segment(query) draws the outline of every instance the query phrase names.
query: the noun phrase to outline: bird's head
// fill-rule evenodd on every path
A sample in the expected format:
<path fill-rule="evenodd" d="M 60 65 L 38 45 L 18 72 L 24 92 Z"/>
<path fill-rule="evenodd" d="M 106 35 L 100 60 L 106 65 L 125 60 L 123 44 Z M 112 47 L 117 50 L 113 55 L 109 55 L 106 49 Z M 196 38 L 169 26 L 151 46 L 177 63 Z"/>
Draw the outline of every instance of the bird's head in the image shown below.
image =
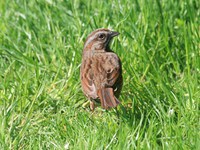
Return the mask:
<path fill-rule="evenodd" d="M 84 51 L 85 51 L 101 52 L 104 51 L 109 50 L 109 44 L 113 37 L 117 36 L 118 34 L 119 36 L 119 33 L 114 31 L 110 31 L 109 29 L 98 29 L 94 31 L 90 34 L 89 35 L 86 40 L 84 46 Z"/>

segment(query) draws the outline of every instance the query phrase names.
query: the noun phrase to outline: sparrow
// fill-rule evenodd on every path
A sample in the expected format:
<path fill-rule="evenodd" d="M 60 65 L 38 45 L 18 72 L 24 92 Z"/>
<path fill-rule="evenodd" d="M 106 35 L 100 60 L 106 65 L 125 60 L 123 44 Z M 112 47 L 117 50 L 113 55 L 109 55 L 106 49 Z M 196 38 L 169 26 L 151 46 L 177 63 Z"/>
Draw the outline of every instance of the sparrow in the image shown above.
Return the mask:
<path fill-rule="evenodd" d="M 95 102 L 100 102 L 103 109 L 108 109 L 116 107 L 120 102 L 118 99 L 123 85 L 122 70 L 121 61 L 119 57 L 110 49 L 109 45 L 111 41 L 114 37 L 119 35 L 119 33 L 108 29 L 98 29 L 90 33 L 85 42 L 82 55 L 82 61 L 80 69 L 80 74 L 82 90 L 83 92 L 90 101 L 90 109 L 93 111 L 95 108 Z"/>

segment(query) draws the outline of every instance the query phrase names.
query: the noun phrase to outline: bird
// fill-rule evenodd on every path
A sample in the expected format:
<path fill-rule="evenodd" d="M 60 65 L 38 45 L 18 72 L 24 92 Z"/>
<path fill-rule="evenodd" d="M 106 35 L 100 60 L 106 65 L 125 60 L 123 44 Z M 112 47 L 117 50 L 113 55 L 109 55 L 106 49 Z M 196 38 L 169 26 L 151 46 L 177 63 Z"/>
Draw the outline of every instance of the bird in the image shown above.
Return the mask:
<path fill-rule="evenodd" d="M 103 28 L 100 29 L 97 29 L 89 34 L 84 44 L 82 55 L 82 60 L 81 64 L 80 71 L 81 84 L 82 90 L 85 95 L 90 101 L 90 108 L 93 112 L 95 108 L 95 103 L 101 103 L 101 107 L 106 110 L 117 107 L 121 103 L 118 99 L 123 86 L 122 67 L 121 61 L 117 54 L 112 51 L 109 46 L 113 38 L 121 34 L 118 32 Z"/>

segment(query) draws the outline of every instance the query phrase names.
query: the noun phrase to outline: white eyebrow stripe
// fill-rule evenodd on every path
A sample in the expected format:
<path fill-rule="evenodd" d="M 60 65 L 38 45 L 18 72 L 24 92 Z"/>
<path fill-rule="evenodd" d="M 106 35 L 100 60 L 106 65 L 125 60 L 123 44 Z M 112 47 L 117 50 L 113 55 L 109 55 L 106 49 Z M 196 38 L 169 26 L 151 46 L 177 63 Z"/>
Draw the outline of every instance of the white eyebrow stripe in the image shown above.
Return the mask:
<path fill-rule="evenodd" d="M 84 45 L 84 48 L 92 41 L 94 40 L 95 36 L 92 36 L 88 38 Z"/>
<path fill-rule="evenodd" d="M 106 34 L 106 31 L 99 31 L 95 33 L 94 34 L 95 31 L 91 33 L 88 37 L 89 37 L 85 43 L 84 45 L 84 49 L 91 41 L 93 41 L 95 37 L 96 39 L 96 35 L 102 33 Z M 90 35 L 95 34 L 92 36 Z"/>

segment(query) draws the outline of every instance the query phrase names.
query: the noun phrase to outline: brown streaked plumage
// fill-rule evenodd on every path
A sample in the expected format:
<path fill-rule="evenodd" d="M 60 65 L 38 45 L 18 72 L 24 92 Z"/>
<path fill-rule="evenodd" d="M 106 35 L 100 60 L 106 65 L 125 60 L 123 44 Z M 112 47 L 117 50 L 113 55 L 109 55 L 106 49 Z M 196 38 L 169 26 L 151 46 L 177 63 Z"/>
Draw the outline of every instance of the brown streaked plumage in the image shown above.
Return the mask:
<path fill-rule="evenodd" d="M 94 31 L 87 37 L 87 38 L 85 42 L 82 57 L 82 61 L 80 73 L 82 89 L 84 93 L 89 99 L 91 103 L 90 104 L 91 109 L 94 110 L 95 106 L 94 105 L 94 101 L 98 101 L 100 100 L 102 108 L 107 109 L 114 107 L 115 107 L 121 102 L 116 98 L 118 98 L 121 91 L 123 82 L 122 79 L 122 71 L 121 62 L 118 56 L 109 48 L 109 44 L 113 37 L 117 36 L 120 33 L 112 31 L 108 29 L 98 29 Z"/>

